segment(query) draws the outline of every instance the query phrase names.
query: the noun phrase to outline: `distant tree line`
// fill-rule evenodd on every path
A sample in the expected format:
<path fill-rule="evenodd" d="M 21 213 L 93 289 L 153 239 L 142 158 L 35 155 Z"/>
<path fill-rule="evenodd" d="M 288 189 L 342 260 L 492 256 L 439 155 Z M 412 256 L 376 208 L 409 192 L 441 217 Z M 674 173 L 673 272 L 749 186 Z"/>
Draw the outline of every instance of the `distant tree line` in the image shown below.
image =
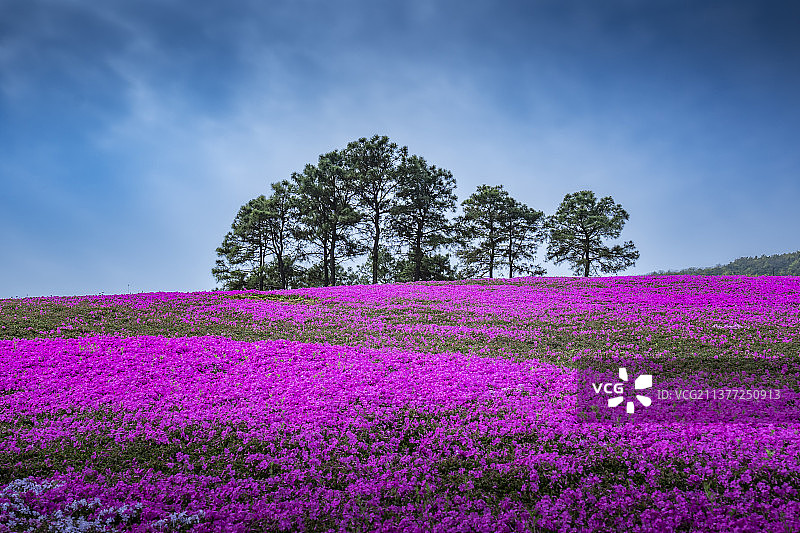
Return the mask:
<path fill-rule="evenodd" d="M 758 257 L 741 257 L 727 264 L 703 268 L 693 267 L 681 270 L 671 271 L 655 271 L 650 275 L 703 275 L 720 276 L 735 275 L 758 276 L 800 276 L 800 251 L 769 256 L 765 255 Z"/>
<path fill-rule="evenodd" d="M 567 195 L 555 214 L 551 218 L 511 197 L 502 185 L 482 185 L 461 204 L 463 214 L 456 216 L 456 182 L 451 172 L 431 164 L 381 135 L 350 142 L 345 148 L 320 155 L 316 164 L 308 164 L 289 178 L 272 184 L 269 195 L 261 195 L 242 205 L 217 251 L 218 258 L 211 272 L 224 290 L 269 289 L 468 278 L 546 274 L 545 269 L 534 261 L 540 244 L 548 242 L 546 260 L 569 263 L 577 275 L 615 272 L 633 265 L 639 254 L 631 242 L 611 247 L 603 245 L 603 239 L 618 237 L 629 215 L 609 197 L 598 200 L 590 190 Z M 361 267 L 343 267 L 346 262 L 364 257 Z"/>

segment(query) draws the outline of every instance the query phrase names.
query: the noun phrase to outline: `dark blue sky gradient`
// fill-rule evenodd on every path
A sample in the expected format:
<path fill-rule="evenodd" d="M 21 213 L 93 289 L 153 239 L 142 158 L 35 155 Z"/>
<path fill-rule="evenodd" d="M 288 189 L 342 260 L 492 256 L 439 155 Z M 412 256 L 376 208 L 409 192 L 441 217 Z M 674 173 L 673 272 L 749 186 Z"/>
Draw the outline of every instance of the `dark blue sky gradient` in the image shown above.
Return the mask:
<path fill-rule="evenodd" d="M 625 274 L 726 262 L 739 256 L 799 250 L 797 206 L 800 199 L 800 156 L 798 152 L 800 75 L 800 8 L 795 2 L 703 1 L 330 2 L 7 0 L 0 4 L 0 238 L 4 252 L 0 268 L 0 296 L 211 289 L 214 253 L 239 206 L 323 154 L 359 137 L 381 134 L 455 174 L 461 201 L 481 183 L 504 185 L 517 199 L 551 214 L 565 194 L 586 188 L 615 198 L 632 216 L 622 235 L 640 248 L 641 260 Z M 552 275 L 567 274 L 568 269 L 547 264 Z"/>

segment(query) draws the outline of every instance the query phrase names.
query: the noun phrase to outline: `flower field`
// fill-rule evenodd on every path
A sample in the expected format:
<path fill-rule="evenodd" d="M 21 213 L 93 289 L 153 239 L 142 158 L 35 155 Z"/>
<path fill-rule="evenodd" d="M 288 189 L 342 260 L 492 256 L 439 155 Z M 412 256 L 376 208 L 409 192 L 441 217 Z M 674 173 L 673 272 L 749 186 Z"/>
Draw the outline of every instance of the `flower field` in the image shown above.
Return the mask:
<path fill-rule="evenodd" d="M 800 531 L 800 417 L 792 418 L 800 360 L 800 278 L 692 277 L 526 278 L 248 292 L 169 293 L 0 300 L 0 531 L 397 531 Z M 700 422 L 684 419 L 590 424 L 579 416 L 578 375 L 588 362 L 613 367 L 661 361 L 696 373 L 724 361 L 742 365 L 784 391 L 780 403 L 736 403 L 745 414 L 764 408 L 762 420 Z"/>

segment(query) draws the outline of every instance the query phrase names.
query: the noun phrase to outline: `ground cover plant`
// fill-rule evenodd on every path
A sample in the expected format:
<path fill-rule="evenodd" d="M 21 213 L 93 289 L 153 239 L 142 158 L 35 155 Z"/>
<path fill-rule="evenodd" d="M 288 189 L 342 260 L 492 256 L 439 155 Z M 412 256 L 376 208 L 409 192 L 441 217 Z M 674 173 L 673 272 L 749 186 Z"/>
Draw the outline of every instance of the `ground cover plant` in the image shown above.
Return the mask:
<path fill-rule="evenodd" d="M 623 361 L 672 361 L 696 371 L 730 359 L 759 370 L 787 389 L 782 414 L 793 407 L 800 348 L 800 279 L 785 277 L 528 278 L 299 289 L 293 291 L 173 293 L 0 300 L 0 529 L 19 531 L 794 531 L 800 530 L 800 425 L 789 416 L 731 422 L 586 423 L 578 415 L 577 378 L 585 361 L 618 365 Z"/>

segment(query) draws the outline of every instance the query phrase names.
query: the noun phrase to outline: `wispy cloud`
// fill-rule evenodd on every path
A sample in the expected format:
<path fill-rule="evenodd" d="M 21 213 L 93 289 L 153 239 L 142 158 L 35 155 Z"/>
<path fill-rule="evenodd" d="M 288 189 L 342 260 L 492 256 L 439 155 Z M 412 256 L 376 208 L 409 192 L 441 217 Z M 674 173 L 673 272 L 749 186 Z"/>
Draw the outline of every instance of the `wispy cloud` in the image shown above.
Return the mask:
<path fill-rule="evenodd" d="M 324 153 L 359 137 L 382 133 L 456 175 L 462 200 L 480 183 L 501 183 L 530 206 L 552 212 L 565 194 L 586 188 L 616 198 L 632 215 L 623 237 L 633 239 L 643 254 L 635 272 L 724 261 L 740 255 L 786 251 L 800 247 L 792 214 L 800 195 L 796 177 L 800 160 L 792 145 L 800 120 L 793 96 L 800 87 L 800 68 L 791 60 L 799 50 L 788 21 L 796 12 L 735 2 L 695 4 L 611 2 L 601 9 L 591 3 L 536 2 L 504 3 L 244 2 L 220 4 L 179 2 L 5 2 L 0 11 L 0 168 L 5 193 L 0 203 L 3 242 L 13 243 L 18 258 L 4 264 L 0 295 L 123 291 L 132 282 L 142 290 L 210 288 L 214 251 L 240 205 Z"/>

